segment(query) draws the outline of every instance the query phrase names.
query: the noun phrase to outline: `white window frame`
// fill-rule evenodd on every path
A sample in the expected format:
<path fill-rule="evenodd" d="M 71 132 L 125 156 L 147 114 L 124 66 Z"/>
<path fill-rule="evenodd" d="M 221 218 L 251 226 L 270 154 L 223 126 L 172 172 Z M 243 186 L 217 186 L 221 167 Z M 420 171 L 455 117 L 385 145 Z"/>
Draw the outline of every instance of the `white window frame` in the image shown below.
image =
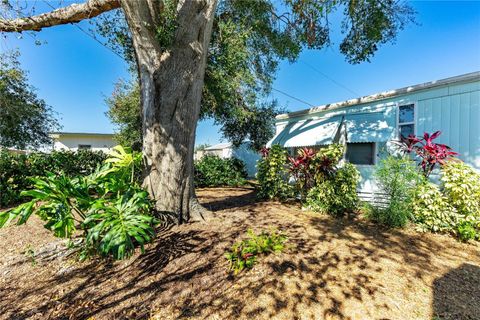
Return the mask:
<path fill-rule="evenodd" d="M 397 107 L 396 126 L 396 139 L 400 141 L 400 126 L 405 125 L 413 125 L 413 132 L 415 136 L 417 133 L 417 128 L 416 124 L 417 116 L 417 102 L 415 101 L 410 101 L 408 102 L 397 103 Z M 404 122 L 400 123 L 399 114 L 400 116 L 400 107 L 404 106 L 408 106 L 409 105 L 413 105 L 413 121 L 411 122 Z"/>

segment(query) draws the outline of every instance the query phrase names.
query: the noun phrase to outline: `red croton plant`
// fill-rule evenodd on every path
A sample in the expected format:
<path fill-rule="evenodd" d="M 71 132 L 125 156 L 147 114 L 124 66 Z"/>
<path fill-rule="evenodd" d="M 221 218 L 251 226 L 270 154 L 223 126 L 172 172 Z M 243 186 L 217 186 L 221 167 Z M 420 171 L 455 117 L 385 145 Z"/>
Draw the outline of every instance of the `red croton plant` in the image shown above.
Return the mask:
<path fill-rule="evenodd" d="M 432 134 L 424 133 L 423 137 L 420 136 L 410 135 L 406 138 L 402 137 L 401 146 L 404 152 L 409 153 L 414 152 L 421 160 L 420 165 L 423 169 L 424 175 L 428 177 L 438 163 L 438 165 L 443 165 L 446 161 L 454 156 L 458 155 L 458 153 L 452 151 L 450 147 L 444 144 L 436 143 L 433 141 L 441 135 L 441 131 L 437 131 Z"/>

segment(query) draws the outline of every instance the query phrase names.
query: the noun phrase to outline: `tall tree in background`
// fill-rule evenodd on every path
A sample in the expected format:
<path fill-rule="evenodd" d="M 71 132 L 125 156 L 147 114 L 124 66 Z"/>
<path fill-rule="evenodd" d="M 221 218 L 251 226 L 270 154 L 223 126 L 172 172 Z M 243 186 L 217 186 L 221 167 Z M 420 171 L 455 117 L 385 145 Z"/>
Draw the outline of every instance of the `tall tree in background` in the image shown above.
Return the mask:
<path fill-rule="evenodd" d="M 142 138 L 142 127 L 141 106 L 140 91 L 139 84 L 133 81 L 129 82 L 119 80 L 115 85 L 112 95 L 106 99 L 106 103 L 109 109 L 106 113 L 108 117 L 117 127 L 115 135 L 115 141 L 124 146 L 133 147 L 137 150 L 137 145 L 141 150 Z"/>
<path fill-rule="evenodd" d="M 251 136 L 251 126 L 266 120 L 271 105 L 258 106 L 259 97 L 255 92 L 268 93 L 278 62 L 283 59 L 295 60 L 303 48 L 319 49 L 329 43 L 330 26 L 328 18 L 335 9 L 342 8 L 344 15 L 343 32 L 346 36 L 339 47 L 349 62 L 356 63 L 369 59 L 380 44 L 394 40 L 397 34 L 412 18 L 412 9 L 404 3 L 394 0 L 339 0 L 335 1 L 309 0 L 285 0 L 275 5 L 271 0 L 89 0 L 81 4 L 75 4 L 43 14 L 27 17 L 6 17 L 0 20 L 0 31 L 17 32 L 28 30 L 38 31 L 45 27 L 76 22 L 96 17 L 105 12 L 120 9 L 104 17 L 103 31 L 110 36 L 109 42 L 123 51 L 126 56 L 135 61 L 141 92 L 143 151 L 145 162 L 145 176 L 144 185 L 155 200 L 158 210 L 176 214 L 180 221 L 199 218 L 202 212 L 195 198 L 193 182 L 193 153 L 196 125 L 200 117 L 212 117 L 224 127 L 224 131 L 236 138 Z M 13 5 L 6 0 L 4 7 L 12 9 Z M 119 15 L 125 19 L 116 19 Z"/>
<path fill-rule="evenodd" d="M 38 98 L 33 87 L 29 85 L 25 71 L 21 69 L 18 59 L 19 53 L 6 53 L 0 55 L 0 147 L 11 147 L 20 149 L 41 147 L 51 142 L 49 132 L 60 128 L 54 114 L 52 108 L 46 104 L 44 100 Z"/>

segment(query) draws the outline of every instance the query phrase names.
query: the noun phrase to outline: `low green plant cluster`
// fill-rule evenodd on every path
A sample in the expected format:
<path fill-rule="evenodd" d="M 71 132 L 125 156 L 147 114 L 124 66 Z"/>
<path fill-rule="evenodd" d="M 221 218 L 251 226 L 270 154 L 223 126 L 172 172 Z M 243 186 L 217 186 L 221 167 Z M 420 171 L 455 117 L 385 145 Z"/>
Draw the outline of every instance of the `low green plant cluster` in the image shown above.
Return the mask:
<path fill-rule="evenodd" d="M 415 205 L 415 220 L 421 228 L 426 230 L 448 232 L 456 234 L 463 240 L 476 239 L 480 239 L 480 174 L 463 162 L 458 160 L 449 160 L 441 168 L 440 186 L 428 183 L 417 191 L 417 197 Z"/>
<path fill-rule="evenodd" d="M 391 227 L 403 227 L 410 221 L 414 222 L 421 231 L 442 232 L 456 234 L 460 239 L 465 240 L 480 238 L 480 174 L 463 162 L 457 159 L 451 159 L 443 163 L 440 167 L 440 184 L 436 184 L 430 181 L 412 159 L 406 156 L 402 157 L 389 156 L 381 162 L 376 171 L 375 176 L 380 193 L 388 199 L 386 206 L 368 206 L 367 215 L 374 220 Z"/>
<path fill-rule="evenodd" d="M 199 187 L 208 187 L 231 186 L 240 186 L 246 183 L 247 174 L 244 163 L 240 160 L 236 158 L 223 159 L 214 155 L 206 155 L 199 160 L 195 162 L 194 168 L 195 172 L 194 179 L 195 185 Z"/>
<path fill-rule="evenodd" d="M 297 157 L 289 157 L 285 149 L 277 145 L 272 146 L 272 149 L 263 149 L 263 158 L 258 165 L 259 197 L 271 199 L 276 198 L 282 200 L 295 197 L 301 200 L 308 209 L 319 212 L 340 215 L 355 210 L 358 202 L 357 187 L 360 175 L 355 166 L 349 163 L 341 163 L 345 150 L 343 145 L 333 144 L 317 151 L 310 148 L 299 148 Z"/>
<path fill-rule="evenodd" d="M 308 193 L 306 201 L 306 207 L 313 211 L 338 215 L 342 215 L 347 212 L 350 212 L 356 209 L 358 202 L 357 186 L 359 181 L 359 173 L 355 166 L 349 163 L 346 163 L 329 175 L 321 179 Z"/>
<path fill-rule="evenodd" d="M 278 145 L 273 145 L 271 149 L 262 149 L 263 156 L 262 159 L 258 161 L 257 168 L 257 179 L 259 183 L 258 192 L 258 197 L 266 199 L 278 199 L 283 200 L 293 196 L 293 189 L 288 183 L 289 176 L 287 167 L 288 155 L 287 150 Z"/>
<path fill-rule="evenodd" d="M 48 171 L 57 175 L 61 173 L 68 177 L 72 177 L 91 174 L 107 157 L 106 153 L 87 150 L 80 150 L 76 152 L 68 151 L 54 151 L 50 153 L 32 153 L 27 155 L 23 154 L 14 154 L 0 149 L 0 208 L 17 203 L 21 199 L 20 195 L 21 191 L 33 188 L 31 177 L 41 176 L 45 176 Z"/>
<path fill-rule="evenodd" d="M 99 254 L 103 256 L 111 256 L 116 259 L 122 259 L 132 254 L 136 245 L 141 247 L 153 237 L 155 220 L 151 214 L 152 204 L 146 191 L 142 190 L 135 180 L 135 169 L 141 165 L 141 154 L 132 152 L 121 147 L 117 146 L 103 164 L 89 175 L 72 178 L 63 173 L 48 173 L 43 177 L 32 178 L 33 188 L 22 192 L 21 195 L 31 200 L 13 209 L 0 213 L 0 228 L 13 222 L 19 225 L 26 223 L 31 215 L 35 214 L 45 221 L 45 227 L 53 232 L 56 237 L 67 238 L 80 238 L 79 245 L 82 259 L 94 254 Z"/>
<path fill-rule="evenodd" d="M 267 232 L 264 231 L 256 235 L 251 229 L 247 231 L 248 238 L 244 240 L 235 243 L 231 248 L 231 250 L 226 253 L 226 259 L 230 262 L 229 269 L 231 271 L 236 275 L 237 274 L 246 268 L 252 268 L 256 262 L 259 255 L 266 255 L 283 251 L 285 248 L 286 236 L 274 230 Z"/>

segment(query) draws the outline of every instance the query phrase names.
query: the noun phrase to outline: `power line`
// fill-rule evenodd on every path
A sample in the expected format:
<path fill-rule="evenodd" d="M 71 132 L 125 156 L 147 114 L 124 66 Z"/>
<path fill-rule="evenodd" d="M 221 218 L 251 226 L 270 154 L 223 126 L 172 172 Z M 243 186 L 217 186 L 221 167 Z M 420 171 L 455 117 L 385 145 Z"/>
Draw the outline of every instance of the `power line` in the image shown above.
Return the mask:
<path fill-rule="evenodd" d="M 339 86 L 348 91 L 356 96 L 360 96 L 361 95 L 341 83 L 330 77 L 324 73 L 307 62 L 301 61 L 301 62 L 309 67 L 313 70 L 320 74 L 327 79 Z"/>
<path fill-rule="evenodd" d="M 273 90 L 280 93 L 297 101 L 307 105 L 311 107 L 315 107 L 316 106 L 310 103 L 295 97 L 287 93 L 272 87 L 272 91 Z"/>

